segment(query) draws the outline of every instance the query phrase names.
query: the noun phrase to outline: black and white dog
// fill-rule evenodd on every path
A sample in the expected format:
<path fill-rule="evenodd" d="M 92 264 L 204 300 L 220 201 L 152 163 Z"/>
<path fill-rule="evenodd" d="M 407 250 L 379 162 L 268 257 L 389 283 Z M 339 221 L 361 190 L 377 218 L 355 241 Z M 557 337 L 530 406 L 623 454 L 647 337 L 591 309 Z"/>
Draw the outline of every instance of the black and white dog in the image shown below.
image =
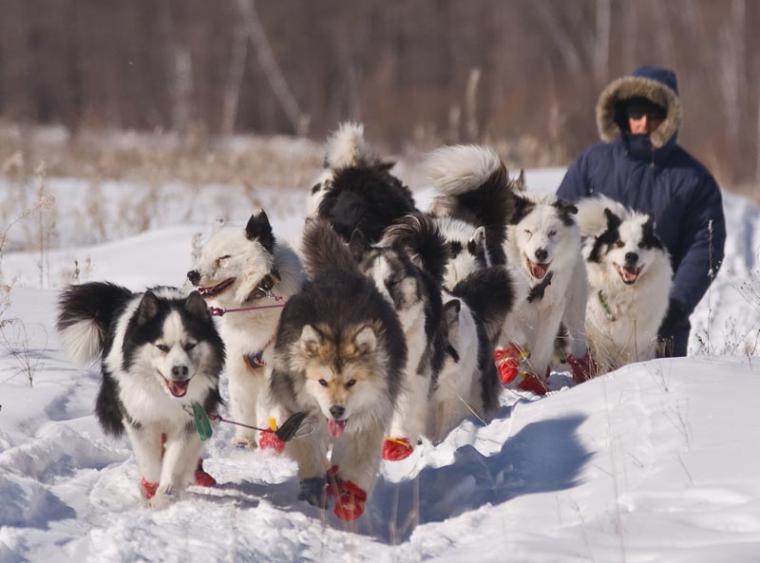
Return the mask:
<path fill-rule="evenodd" d="M 627 209 L 621 204 L 605 197 L 583 199 L 579 204 L 579 221 L 584 239 L 584 253 L 589 283 L 589 294 L 586 312 L 586 328 L 596 369 L 600 374 L 612 370 L 631 362 L 652 359 L 656 356 L 657 333 L 666 313 L 672 282 L 672 269 L 668 253 L 655 233 L 653 217 Z"/>
<path fill-rule="evenodd" d="M 95 282 L 70 287 L 61 294 L 57 326 L 64 348 L 73 359 L 86 366 L 101 357 L 102 381 L 96 404 L 96 415 L 105 433 L 118 436 L 126 430 L 141 472 L 143 493 L 153 507 L 162 507 L 194 481 L 201 448 L 201 442 L 188 411 L 195 403 L 214 414 L 220 401 L 218 385 L 225 358 L 225 349 L 203 299 L 195 291 L 188 296 L 173 288 L 157 288 L 136 294 L 122 287 L 108 283 Z"/>
<path fill-rule="evenodd" d="M 453 146 L 436 150 L 429 156 L 426 166 L 437 193 L 431 210 L 434 214 L 467 222 L 486 231 L 486 264 L 505 265 L 511 275 L 518 300 L 513 310 L 507 315 L 499 340 L 497 355 L 502 381 L 543 395 L 547 389 L 545 376 L 552 360 L 555 339 L 562 321 L 571 337 L 571 357 L 585 358 L 587 353 L 584 326 L 586 295 L 585 269 L 581 255 L 580 233 L 574 219 L 575 207 L 550 196 L 536 195 L 522 192 L 523 179 L 510 180 L 503 163 L 493 150 L 477 146 Z"/>

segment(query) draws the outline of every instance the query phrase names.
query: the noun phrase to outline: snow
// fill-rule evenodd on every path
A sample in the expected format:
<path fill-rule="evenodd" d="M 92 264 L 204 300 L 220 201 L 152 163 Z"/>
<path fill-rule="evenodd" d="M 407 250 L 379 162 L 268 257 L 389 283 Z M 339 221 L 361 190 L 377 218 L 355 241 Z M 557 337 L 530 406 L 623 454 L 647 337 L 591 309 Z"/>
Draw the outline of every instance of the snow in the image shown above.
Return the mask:
<path fill-rule="evenodd" d="M 729 233 L 724 267 L 693 318 L 692 357 L 632 365 L 574 388 L 562 388 L 541 399 L 504 391 L 499 415 L 487 426 L 468 418 L 436 448 L 427 442 L 405 461 L 384 464 L 363 518 L 349 525 L 298 500 L 294 462 L 267 452 L 237 450 L 230 446 L 231 429 L 218 426 L 206 449 L 205 466 L 221 483 L 214 489 L 191 488 L 186 497 L 161 512 L 145 508 L 138 490 L 139 475 L 127 441 L 105 437 L 92 414 L 99 372 L 75 367 L 62 354 L 54 326 L 57 289 L 74 278 L 74 259 L 80 264 L 79 281 L 106 279 L 139 290 L 154 284 L 181 284 L 191 264 L 194 234 L 208 232 L 216 216 L 225 214 L 242 223 L 253 206 L 243 193 L 216 187 L 200 190 L 195 201 L 167 198 L 166 214 L 150 231 L 125 237 L 116 229 L 108 242 L 85 246 L 90 233 L 82 218 L 70 217 L 87 196 L 76 180 L 50 181 L 58 202 L 60 247 L 41 257 L 33 253 L 6 253 L 1 264 L 4 279 L 13 284 L 0 342 L 0 562 L 23 561 L 245 560 L 264 561 L 415 561 L 430 559 L 445 561 L 758 561 L 760 555 L 760 419 L 757 414 L 760 372 L 753 348 L 760 326 L 758 287 L 759 212 L 750 202 L 726 195 L 725 204 Z M 260 190 L 256 195 L 270 214 L 276 234 L 297 243 L 307 193 Z M 554 190 L 563 170 L 528 171 L 527 182 L 532 189 Z M 114 187 L 115 199 L 104 198 L 113 219 L 123 187 Z M 431 195 L 424 191 L 415 194 L 423 208 Z"/>

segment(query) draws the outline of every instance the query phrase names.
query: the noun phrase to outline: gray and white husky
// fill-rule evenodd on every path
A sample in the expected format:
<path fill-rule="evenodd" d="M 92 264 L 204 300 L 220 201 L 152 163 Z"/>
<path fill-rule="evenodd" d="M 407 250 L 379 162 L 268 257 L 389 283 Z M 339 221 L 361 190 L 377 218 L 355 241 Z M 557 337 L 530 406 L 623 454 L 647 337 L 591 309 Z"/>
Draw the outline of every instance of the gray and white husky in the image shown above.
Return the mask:
<path fill-rule="evenodd" d="M 78 363 L 88 365 L 101 357 L 102 382 L 96 403 L 96 415 L 105 433 L 119 436 L 126 430 L 141 473 L 143 493 L 153 507 L 161 507 L 192 483 L 201 451 L 201 442 L 193 426 L 188 410 L 197 403 L 209 413 L 215 413 L 219 402 L 218 384 L 225 358 L 225 350 L 205 303 L 197 292 L 187 295 L 173 288 L 158 288 L 137 294 L 115 284 L 94 282 L 70 287 L 61 294 L 57 326 L 65 350 Z"/>
<path fill-rule="evenodd" d="M 274 355 L 274 342 L 281 311 L 287 299 L 299 290 L 305 278 L 299 258 L 287 244 L 276 239 L 266 213 L 260 211 L 253 214 L 245 227 L 228 225 L 215 232 L 203 247 L 198 263 L 188 274 L 188 278 L 208 303 L 222 313 L 220 332 L 227 348 L 227 361 L 225 370 L 229 378 L 229 390 L 231 413 L 234 420 L 250 425 L 268 427 L 270 417 L 280 424 L 284 421 L 267 404 L 266 391 Z M 253 448 L 257 446 L 257 431 L 237 426 L 232 444 Z"/>

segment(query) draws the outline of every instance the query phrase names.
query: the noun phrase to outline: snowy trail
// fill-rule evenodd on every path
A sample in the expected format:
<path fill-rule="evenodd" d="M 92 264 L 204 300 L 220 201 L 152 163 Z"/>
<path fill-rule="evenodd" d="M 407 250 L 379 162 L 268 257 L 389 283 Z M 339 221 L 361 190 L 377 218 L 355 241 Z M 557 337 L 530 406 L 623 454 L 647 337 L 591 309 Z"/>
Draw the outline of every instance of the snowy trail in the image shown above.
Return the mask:
<path fill-rule="evenodd" d="M 384 464 L 364 516 L 351 526 L 298 500 L 294 462 L 267 452 L 237 450 L 230 446 L 231 429 L 219 426 L 206 448 L 205 466 L 221 483 L 214 489 L 195 488 L 163 512 L 145 508 L 138 490 L 139 471 L 126 441 L 105 438 L 92 413 L 99 380 L 98 371 L 74 368 L 62 355 L 54 328 L 56 289 L 37 289 L 39 274 L 35 254 L 6 254 L 2 272 L 17 281 L 5 319 L 19 319 L 4 329 L 0 365 L 0 561 L 343 561 L 507 561 L 756 561 L 760 552 L 760 426 L 756 398 L 760 392 L 760 367 L 722 326 L 730 320 L 739 324 L 735 333 L 750 333 L 760 317 L 737 288 L 750 275 L 758 276 L 758 210 L 738 198 L 725 198 L 731 228 L 726 261 L 708 299 L 695 314 L 695 334 L 711 332 L 713 351 L 732 348 L 738 356 L 703 356 L 633 365 L 573 389 L 562 389 L 536 401 L 504 391 L 500 414 L 486 427 L 468 418 L 435 448 L 427 442 L 406 461 Z M 49 284 L 55 286 L 69 275 L 73 258 L 92 260 L 87 279 L 110 279 L 134 288 L 182 280 L 190 262 L 191 240 L 198 227 L 175 226 L 99 246 L 63 249 L 49 253 Z M 301 216 L 274 215 L 275 231 L 296 242 Z M 544 171 L 533 178 L 540 188 L 556 182 L 558 171 Z M 416 194 L 423 208 L 428 193 Z"/>

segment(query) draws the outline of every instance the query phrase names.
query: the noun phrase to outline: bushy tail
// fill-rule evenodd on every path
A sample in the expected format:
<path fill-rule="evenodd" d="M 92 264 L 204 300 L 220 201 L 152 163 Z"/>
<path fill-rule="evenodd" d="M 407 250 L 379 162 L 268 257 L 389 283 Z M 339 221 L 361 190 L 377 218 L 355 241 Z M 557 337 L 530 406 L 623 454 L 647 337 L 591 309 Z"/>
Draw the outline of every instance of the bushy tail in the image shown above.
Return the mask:
<path fill-rule="evenodd" d="M 490 148 L 473 145 L 458 145 L 437 149 L 429 155 L 424 165 L 427 175 L 437 191 L 431 209 L 432 213 L 438 216 L 449 216 L 488 228 L 505 227 L 512 213 L 513 207 L 513 194 L 506 168 L 497 154 Z"/>
<path fill-rule="evenodd" d="M 404 216 L 385 230 L 380 246 L 391 245 L 400 245 L 409 251 L 412 257 L 422 269 L 426 271 L 438 284 L 442 284 L 447 261 L 446 242 L 434 220 L 419 213 Z"/>
<path fill-rule="evenodd" d="M 339 270 L 353 272 L 358 272 L 358 266 L 349 248 L 334 230 L 328 222 L 318 219 L 307 219 L 305 226 L 302 243 L 302 247 L 306 271 L 312 278 L 322 272 L 329 270 Z"/>
<path fill-rule="evenodd" d="M 328 137 L 324 162 L 325 167 L 336 170 L 344 168 L 379 164 L 378 157 L 364 139 L 364 128 L 363 124 L 350 122 L 346 122 L 339 125 L 338 130 Z"/>
<path fill-rule="evenodd" d="M 492 342 L 497 338 L 507 316 L 515 306 L 517 297 L 512 276 L 506 268 L 501 266 L 495 266 L 482 269 L 472 273 L 454 287 L 451 293 L 464 300 L 479 320 L 483 323 Z"/>
<path fill-rule="evenodd" d="M 79 285 L 73 285 L 64 290 L 59 299 L 57 327 L 64 349 L 72 359 L 82 365 L 88 365 L 97 359 L 102 353 L 107 332 L 116 315 L 133 296 L 132 291 L 117 285 L 104 282 L 92 282 Z"/>
<path fill-rule="evenodd" d="M 607 218 L 604 212 L 605 209 L 609 209 L 623 221 L 629 212 L 622 204 L 605 196 L 597 196 L 582 199 L 575 204 L 578 209 L 577 220 L 582 236 L 586 237 L 591 236 L 597 236 L 602 233 L 607 229 Z"/>

